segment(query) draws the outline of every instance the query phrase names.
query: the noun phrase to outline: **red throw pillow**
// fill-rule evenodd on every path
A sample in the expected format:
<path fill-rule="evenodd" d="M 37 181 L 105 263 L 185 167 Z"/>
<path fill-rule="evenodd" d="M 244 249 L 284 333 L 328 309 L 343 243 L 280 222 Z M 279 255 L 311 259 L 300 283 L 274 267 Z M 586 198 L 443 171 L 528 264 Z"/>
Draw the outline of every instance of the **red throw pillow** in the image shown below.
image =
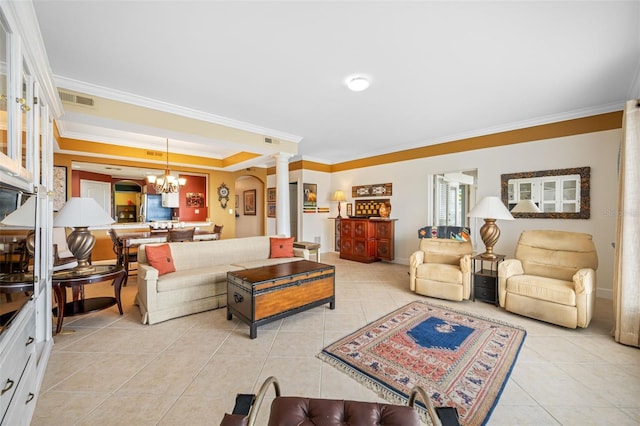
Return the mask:
<path fill-rule="evenodd" d="M 288 237 L 282 238 L 274 237 L 270 237 L 270 258 L 284 258 L 293 257 L 293 245 L 294 237 Z"/>
<path fill-rule="evenodd" d="M 169 244 L 162 244 L 154 246 L 149 245 L 145 246 L 145 251 L 148 262 L 151 266 L 157 269 L 159 276 L 176 270 L 173 260 Z"/>

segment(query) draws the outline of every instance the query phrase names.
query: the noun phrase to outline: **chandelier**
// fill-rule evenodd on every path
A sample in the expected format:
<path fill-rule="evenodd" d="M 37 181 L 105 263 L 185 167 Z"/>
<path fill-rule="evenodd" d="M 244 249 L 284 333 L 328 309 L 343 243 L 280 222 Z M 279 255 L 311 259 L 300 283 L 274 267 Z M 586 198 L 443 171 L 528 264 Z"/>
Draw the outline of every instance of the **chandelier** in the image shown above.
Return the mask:
<path fill-rule="evenodd" d="M 152 185 L 156 193 L 175 193 L 179 192 L 180 188 L 186 184 L 186 178 L 177 178 L 170 174 L 169 163 L 169 150 L 168 137 L 166 140 L 166 167 L 164 175 L 160 176 L 152 176 L 154 175 L 147 176 L 148 183 Z"/>

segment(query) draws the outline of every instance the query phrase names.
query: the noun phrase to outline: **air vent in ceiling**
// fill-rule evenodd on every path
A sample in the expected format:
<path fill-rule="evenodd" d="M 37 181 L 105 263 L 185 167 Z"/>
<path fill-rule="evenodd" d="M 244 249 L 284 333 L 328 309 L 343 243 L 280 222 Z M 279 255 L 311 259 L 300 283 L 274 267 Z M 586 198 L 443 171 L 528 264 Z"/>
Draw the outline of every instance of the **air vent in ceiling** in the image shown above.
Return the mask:
<path fill-rule="evenodd" d="M 63 103 L 67 103 L 84 106 L 89 107 L 94 107 L 94 99 L 89 97 L 81 96 L 59 90 L 58 92 L 61 100 Z"/>
<path fill-rule="evenodd" d="M 279 141 L 276 139 L 275 139 L 268 137 L 264 137 L 264 142 L 270 144 L 279 144 Z"/>

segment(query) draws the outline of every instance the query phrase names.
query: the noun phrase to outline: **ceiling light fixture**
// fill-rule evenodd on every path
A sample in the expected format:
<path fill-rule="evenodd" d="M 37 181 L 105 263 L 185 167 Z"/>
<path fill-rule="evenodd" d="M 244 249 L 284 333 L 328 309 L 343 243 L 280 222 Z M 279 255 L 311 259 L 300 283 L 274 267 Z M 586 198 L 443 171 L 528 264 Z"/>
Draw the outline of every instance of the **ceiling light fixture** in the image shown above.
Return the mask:
<path fill-rule="evenodd" d="M 360 76 L 358 77 L 354 77 L 348 80 L 347 85 L 348 88 L 353 91 L 358 92 L 366 90 L 370 85 L 370 83 L 368 79 L 364 77 Z"/>
<path fill-rule="evenodd" d="M 156 193 L 174 193 L 179 192 L 180 188 L 186 184 L 186 178 L 177 178 L 170 174 L 169 163 L 169 152 L 168 137 L 166 140 L 166 167 L 164 175 L 160 176 L 152 176 L 154 175 L 147 176 L 148 183 L 152 185 Z"/>

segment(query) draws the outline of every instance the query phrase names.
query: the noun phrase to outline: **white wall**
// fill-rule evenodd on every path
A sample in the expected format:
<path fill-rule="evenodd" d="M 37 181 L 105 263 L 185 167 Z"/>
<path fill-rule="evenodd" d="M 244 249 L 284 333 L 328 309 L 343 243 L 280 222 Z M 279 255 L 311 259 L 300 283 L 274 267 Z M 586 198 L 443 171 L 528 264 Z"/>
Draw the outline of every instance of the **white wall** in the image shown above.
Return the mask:
<path fill-rule="evenodd" d="M 349 202 L 354 202 L 350 197 L 352 186 L 392 182 L 393 194 L 390 198 L 392 209 L 391 217 L 396 218 L 395 263 L 408 264 L 409 257 L 418 245 L 417 230 L 427 224 L 427 179 L 429 174 L 469 169 L 478 169 L 478 199 L 488 195 L 500 196 L 500 174 L 587 166 L 591 167 L 591 219 L 521 219 L 497 222 L 502 232 L 500 239 L 495 247 L 495 252 L 512 257 L 520 232 L 529 229 L 549 229 L 585 232 L 593 235 L 599 257 L 598 280 L 598 296 L 612 298 L 613 250 L 611 244 L 614 240 L 616 221 L 615 214 L 617 183 L 617 159 L 621 133 L 620 129 L 573 136 L 419 159 L 334 173 L 330 175 L 329 183 L 321 177 L 324 173 L 304 171 L 304 181 L 318 184 L 318 194 L 329 198 L 331 191 L 339 188 L 344 190 Z M 303 237 L 308 240 L 322 231 L 322 251 L 333 251 L 333 229 L 333 221 L 303 217 Z M 330 203 L 332 209 L 329 217 L 336 216 L 336 203 L 324 198 L 319 204 Z M 475 232 L 483 224 L 480 219 L 478 225 L 471 224 Z M 480 250 L 484 248 L 479 240 Z"/>

